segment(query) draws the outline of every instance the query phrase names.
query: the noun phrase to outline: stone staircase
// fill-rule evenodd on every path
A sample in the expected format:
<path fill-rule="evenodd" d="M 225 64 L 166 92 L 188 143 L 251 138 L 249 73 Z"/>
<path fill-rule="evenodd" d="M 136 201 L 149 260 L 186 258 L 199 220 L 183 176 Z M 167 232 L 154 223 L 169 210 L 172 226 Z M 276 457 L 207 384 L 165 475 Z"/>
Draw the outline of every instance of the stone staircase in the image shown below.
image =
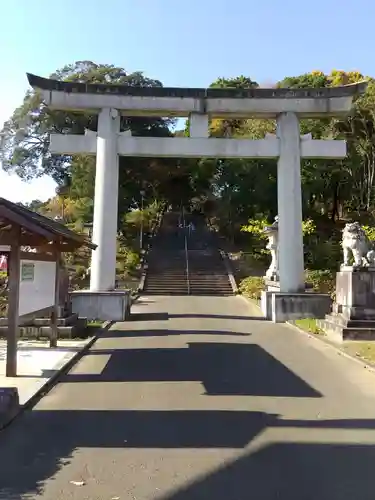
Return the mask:
<path fill-rule="evenodd" d="M 233 295 L 233 291 L 220 254 L 217 249 L 208 249 L 204 250 L 189 250 L 189 271 L 190 295 L 221 296 Z"/>
<path fill-rule="evenodd" d="M 185 295 L 187 291 L 187 279 L 184 235 L 182 230 L 178 228 L 180 218 L 180 214 L 176 213 L 165 213 L 158 233 L 155 237 L 148 255 L 147 262 L 148 267 L 143 291 L 149 295 Z"/>
<path fill-rule="evenodd" d="M 374 339 L 375 331 L 375 318 L 367 319 L 350 319 L 345 317 L 339 313 L 333 312 L 325 316 L 325 319 L 317 319 L 317 327 L 326 332 L 328 331 L 332 339 L 340 342 L 344 340 L 369 341 Z"/>
<path fill-rule="evenodd" d="M 217 296 L 233 295 L 233 291 L 223 260 L 210 231 L 199 221 L 194 232 L 178 228 L 179 214 L 166 213 L 158 234 L 155 238 L 148 257 L 148 267 L 143 292 L 148 295 L 194 295 Z M 186 260 L 185 233 L 187 237 L 187 245 L 188 263 Z"/>
<path fill-rule="evenodd" d="M 144 293 L 151 295 L 187 295 L 188 286 L 187 281 L 186 262 L 184 252 L 172 254 L 171 252 L 163 252 L 162 256 L 159 252 L 154 252 L 153 258 L 149 260 L 149 266 L 145 282 Z"/>

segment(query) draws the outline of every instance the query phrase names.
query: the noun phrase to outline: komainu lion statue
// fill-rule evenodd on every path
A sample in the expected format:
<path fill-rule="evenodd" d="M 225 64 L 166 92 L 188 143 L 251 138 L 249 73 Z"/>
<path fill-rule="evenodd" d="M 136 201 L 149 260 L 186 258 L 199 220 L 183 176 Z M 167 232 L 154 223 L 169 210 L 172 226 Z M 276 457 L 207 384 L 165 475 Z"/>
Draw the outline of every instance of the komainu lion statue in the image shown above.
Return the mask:
<path fill-rule="evenodd" d="M 353 267 L 364 267 L 375 266 L 375 252 L 365 232 L 358 222 L 347 223 L 342 232 L 342 244 L 344 261 L 342 266 L 350 266 L 350 258 L 352 254 L 354 260 Z"/>

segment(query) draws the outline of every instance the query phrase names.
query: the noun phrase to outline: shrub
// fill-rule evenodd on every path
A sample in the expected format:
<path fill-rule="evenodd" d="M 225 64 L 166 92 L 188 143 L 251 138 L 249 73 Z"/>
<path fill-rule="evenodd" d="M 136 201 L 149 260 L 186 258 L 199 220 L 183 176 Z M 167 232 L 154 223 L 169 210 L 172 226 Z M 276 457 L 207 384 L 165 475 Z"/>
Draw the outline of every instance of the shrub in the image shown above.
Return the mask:
<path fill-rule="evenodd" d="M 117 254 L 117 272 L 119 276 L 125 277 L 130 274 L 134 273 L 139 267 L 140 263 L 140 257 L 139 253 L 124 246 L 119 246 Z"/>
<path fill-rule="evenodd" d="M 367 226 L 369 225 L 365 225 L 363 226 L 362 226 L 365 233 L 368 238 L 371 242 L 374 242 L 375 240 L 375 228 L 373 227 Z"/>
<path fill-rule="evenodd" d="M 263 219 L 249 219 L 247 225 L 245 225 L 241 227 L 241 231 L 244 232 L 249 233 L 259 238 L 260 239 L 267 239 L 267 237 L 264 233 L 265 226 L 269 225 L 269 224 L 266 218 L 261 218 Z"/>
<path fill-rule="evenodd" d="M 240 293 L 249 298 L 255 300 L 260 300 L 261 296 L 261 292 L 263 291 L 265 286 L 263 277 L 258 277 L 250 276 L 240 281 L 239 289 Z"/>
<path fill-rule="evenodd" d="M 306 278 L 307 282 L 312 284 L 314 291 L 321 293 L 326 293 L 330 294 L 333 299 L 335 295 L 335 273 L 328 269 L 324 270 L 308 270 L 306 273 Z"/>
<path fill-rule="evenodd" d="M 89 280 L 89 276 L 87 273 L 87 268 L 85 265 L 77 264 L 75 266 L 71 266 L 69 273 L 70 277 L 70 285 L 73 290 L 83 289 L 87 287 Z"/>
<path fill-rule="evenodd" d="M 321 335 L 325 335 L 325 333 L 318 327 L 316 323 L 316 319 L 310 318 L 307 318 L 303 319 L 295 320 L 294 323 L 295 325 L 306 332 Z"/>
<path fill-rule="evenodd" d="M 244 232 L 249 233 L 256 236 L 261 239 L 266 239 L 267 235 L 264 232 L 265 227 L 270 225 L 265 217 L 260 219 L 249 219 L 248 224 L 241 227 L 241 231 Z M 311 219 L 307 219 L 302 222 L 302 231 L 304 235 L 312 235 L 316 230 L 316 226 L 315 222 Z"/>
<path fill-rule="evenodd" d="M 130 250 L 126 253 L 125 266 L 129 273 L 136 271 L 135 270 L 139 267 L 140 263 L 140 255 L 137 253 L 131 250 Z"/>
<path fill-rule="evenodd" d="M 124 228 L 130 229 L 131 228 L 136 231 L 140 231 L 141 225 L 145 231 L 151 230 L 152 226 L 156 223 L 158 215 L 162 209 L 162 206 L 160 202 L 155 201 L 147 206 L 142 210 L 139 208 L 131 211 L 125 214 L 123 221 Z"/>
<path fill-rule="evenodd" d="M 335 237 L 326 238 L 322 235 L 313 235 L 315 236 L 305 238 L 305 265 L 310 269 L 323 270 L 337 270 L 338 266 L 342 259 L 342 251 L 341 242 Z"/>

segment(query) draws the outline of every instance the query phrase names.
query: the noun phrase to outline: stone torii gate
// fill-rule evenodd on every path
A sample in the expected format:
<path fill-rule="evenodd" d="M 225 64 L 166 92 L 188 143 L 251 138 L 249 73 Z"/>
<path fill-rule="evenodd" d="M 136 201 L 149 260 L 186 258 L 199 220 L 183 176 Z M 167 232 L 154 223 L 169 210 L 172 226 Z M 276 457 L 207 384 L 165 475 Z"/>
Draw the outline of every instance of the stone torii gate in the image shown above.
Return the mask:
<path fill-rule="evenodd" d="M 314 89 L 248 89 L 147 88 L 110 85 L 60 82 L 28 74 L 28 79 L 31 86 L 41 91 L 46 105 L 52 109 L 98 113 L 98 132 L 86 131 L 85 135 L 51 135 L 50 149 L 52 153 L 65 154 L 77 154 L 82 153 L 96 155 L 96 168 L 93 241 L 98 247 L 92 255 L 90 291 L 97 292 L 113 290 L 115 284 L 119 156 L 154 157 L 277 158 L 279 234 L 279 257 L 280 291 L 286 293 L 304 292 L 304 270 L 300 158 L 344 158 L 346 154 L 346 142 L 337 140 L 312 140 L 310 133 L 300 138 L 299 119 L 347 115 L 351 111 L 353 98 L 365 91 L 367 82 L 342 87 Z M 130 131 L 120 132 L 120 115 L 129 116 L 190 117 L 190 137 L 160 138 L 132 137 Z M 236 139 L 228 138 L 221 139 L 209 137 L 209 118 L 250 118 L 277 119 L 277 134 L 261 140 Z"/>

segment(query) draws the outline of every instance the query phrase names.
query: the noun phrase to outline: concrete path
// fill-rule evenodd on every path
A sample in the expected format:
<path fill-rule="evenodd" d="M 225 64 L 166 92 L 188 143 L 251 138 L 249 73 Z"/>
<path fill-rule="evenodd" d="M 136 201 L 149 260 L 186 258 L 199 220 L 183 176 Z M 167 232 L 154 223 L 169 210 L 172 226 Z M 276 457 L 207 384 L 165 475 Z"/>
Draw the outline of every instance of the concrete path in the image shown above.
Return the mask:
<path fill-rule="evenodd" d="M 375 495 L 375 375 L 328 347 L 286 326 L 275 325 L 249 317 L 255 313 L 241 298 L 153 297 L 136 304 L 134 321 L 116 325 L 102 337 L 75 367 L 33 410 L 26 413 L 0 435 L 0 499 L 91 500 L 152 500 L 271 500 L 373 500 Z"/>
<path fill-rule="evenodd" d="M 84 340 L 68 340 L 58 341 L 58 348 L 49 348 L 49 342 L 33 340 L 30 341 L 22 340 L 18 342 L 17 364 L 18 377 L 6 377 L 6 340 L 0 340 L 0 387 L 17 387 L 19 395 L 19 399 L 21 406 L 26 403 L 59 371 L 79 352 L 86 346 L 90 339 Z"/>

